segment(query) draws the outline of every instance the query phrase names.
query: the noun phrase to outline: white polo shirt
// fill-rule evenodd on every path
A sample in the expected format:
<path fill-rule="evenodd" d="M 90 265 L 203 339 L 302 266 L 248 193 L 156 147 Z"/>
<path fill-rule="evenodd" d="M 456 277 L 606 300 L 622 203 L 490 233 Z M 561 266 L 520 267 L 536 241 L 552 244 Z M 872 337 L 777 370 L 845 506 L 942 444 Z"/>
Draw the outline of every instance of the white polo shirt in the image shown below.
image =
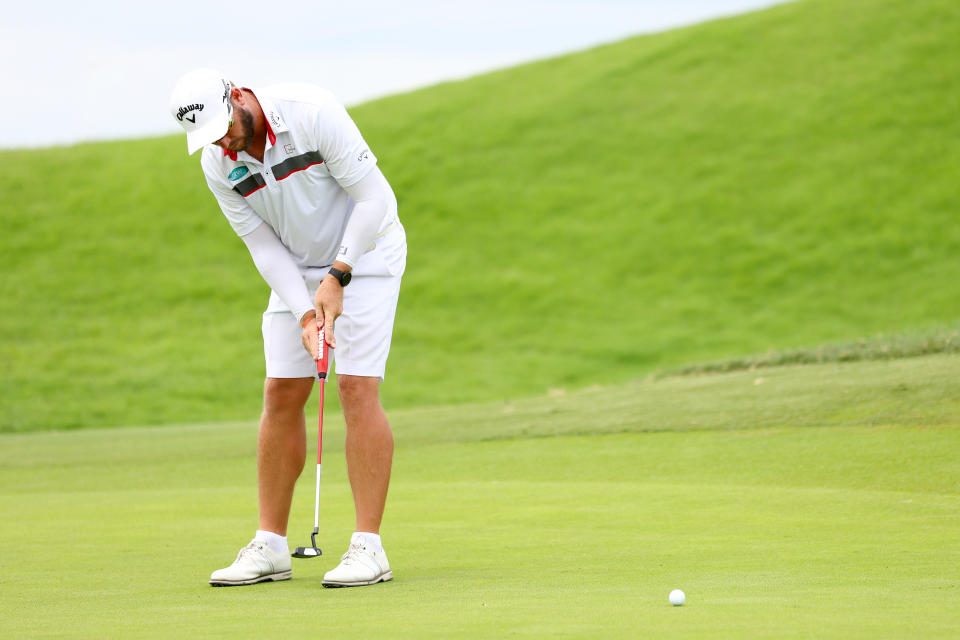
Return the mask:
<path fill-rule="evenodd" d="M 267 132 L 263 163 L 244 152 L 232 153 L 211 144 L 203 149 L 201 164 L 207 182 L 228 221 L 239 236 L 247 235 L 264 222 L 271 225 L 300 268 L 328 266 L 334 262 L 354 203 L 344 189 L 360 181 L 375 165 L 377 160 L 343 106 L 327 91 L 310 84 L 281 84 L 253 91 L 266 118 Z M 381 231 L 397 221 L 394 209 L 381 222 Z"/>

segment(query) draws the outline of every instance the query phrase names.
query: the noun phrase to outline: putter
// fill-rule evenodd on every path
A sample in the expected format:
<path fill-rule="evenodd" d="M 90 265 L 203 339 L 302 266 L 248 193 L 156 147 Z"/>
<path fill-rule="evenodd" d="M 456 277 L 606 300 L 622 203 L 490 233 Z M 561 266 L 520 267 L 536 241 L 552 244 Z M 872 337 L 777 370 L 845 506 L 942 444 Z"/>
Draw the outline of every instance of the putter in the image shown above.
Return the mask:
<path fill-rule="evenodd" d="M 312 558 L 322 555 L 321 549 L 317 546 L 316 537 L 319 531 L 319 496 L 321 477 L 321 463 L 323 428 L 324 389 L 328 366 L 328 346 L 325 341 L 324 329 L 322 327 L 318 329 L 319 345 L 321 356 L 317 363 L 319 383 L 319 422 L 317 452 L 317 468 L 315 498 L 315 516 L 313 532 L 310 537 L 311 547 L 298 547 L 291 555 L 296 558 Z"/>

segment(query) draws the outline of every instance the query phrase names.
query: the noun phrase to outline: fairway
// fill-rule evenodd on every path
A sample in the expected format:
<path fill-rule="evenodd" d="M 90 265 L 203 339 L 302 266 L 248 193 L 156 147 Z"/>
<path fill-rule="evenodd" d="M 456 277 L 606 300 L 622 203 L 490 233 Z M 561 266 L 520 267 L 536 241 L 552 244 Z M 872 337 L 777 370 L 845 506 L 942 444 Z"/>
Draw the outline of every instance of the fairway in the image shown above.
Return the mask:
<path fill-rule="evenodd" d="M 366 589 L 323 590 L 319 580 L 343 552 L 352 526 L 352 504 L 342 456 L 343 423 L 331 416 L 321 499 L 321 559 L 295 561 L 292 582 L 213 590 L 205 583 L 211 571 L 227 564 L 255 530 L 255 423 L 0 435 L 0 534 L 9 545 L 0 562 L 0 636 L 7 637 L 407 637 L 802 638 L 950 637 L 960 623 L 956 605 L 960 590 L 960 414 L 957 391 L 960 357 L 940 355 L 894 361 L 832 364 L 651 380 L 517 402 L 392 412 L 398 447 L 384 534 L 396 580 Z M 291 546 L 306 543 L 312 524 L 313 479 L 309 466 L 297 489 L 289 537 Z M 666 600 L 673 587 L 685 590 L 688 604 L 674 609 Z"/>

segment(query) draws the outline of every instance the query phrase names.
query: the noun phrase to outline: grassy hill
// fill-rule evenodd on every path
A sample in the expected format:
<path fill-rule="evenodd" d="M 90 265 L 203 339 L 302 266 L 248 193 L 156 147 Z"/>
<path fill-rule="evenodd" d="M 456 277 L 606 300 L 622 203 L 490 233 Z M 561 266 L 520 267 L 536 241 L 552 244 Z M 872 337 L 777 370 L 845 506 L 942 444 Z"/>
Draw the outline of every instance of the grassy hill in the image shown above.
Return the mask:
<path fill-rule="evenodd" d="M 811 0 L 611 45 L 373 102 L 351 109 L 397 192 L 410 243 L 410 256 L 384 396 L 389 407 L 491 400 L 634 378 L 661 367 L 955 322 L 960 315 L 960 237 L 955 183 L 960 167 L 956 41 L 960 40 L 960 13 L 952 0 Z M 2 153 L 0 280 L 0 430 L 247 420 L 259 410 L 262 364 L 258 321 L 268 292 L 204 186 L 196 158 L 187 158 L 181 137 Z"/>

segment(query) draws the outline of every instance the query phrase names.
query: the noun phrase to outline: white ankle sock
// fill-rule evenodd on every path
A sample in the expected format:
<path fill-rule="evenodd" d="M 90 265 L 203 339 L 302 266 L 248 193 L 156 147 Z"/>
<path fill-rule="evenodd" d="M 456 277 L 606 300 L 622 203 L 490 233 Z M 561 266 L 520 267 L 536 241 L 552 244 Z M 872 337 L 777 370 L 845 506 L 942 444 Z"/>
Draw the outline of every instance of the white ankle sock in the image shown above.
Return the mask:
<path fill-rule="evenodd" d="M 270 549 L 277 553 L 289 553 L 289 550 L 286 537 L 269 531 L 257 530 L 254 539 L 266 543 Z"/>
<path fill-rule="evenodd" d="M 356 532 L 352 534 L 351 541 L 352 542 L 360 540 L 373 549 L 379 552 L 383 551 L 382 541 L 380 535 L 369 532 Z"/>

